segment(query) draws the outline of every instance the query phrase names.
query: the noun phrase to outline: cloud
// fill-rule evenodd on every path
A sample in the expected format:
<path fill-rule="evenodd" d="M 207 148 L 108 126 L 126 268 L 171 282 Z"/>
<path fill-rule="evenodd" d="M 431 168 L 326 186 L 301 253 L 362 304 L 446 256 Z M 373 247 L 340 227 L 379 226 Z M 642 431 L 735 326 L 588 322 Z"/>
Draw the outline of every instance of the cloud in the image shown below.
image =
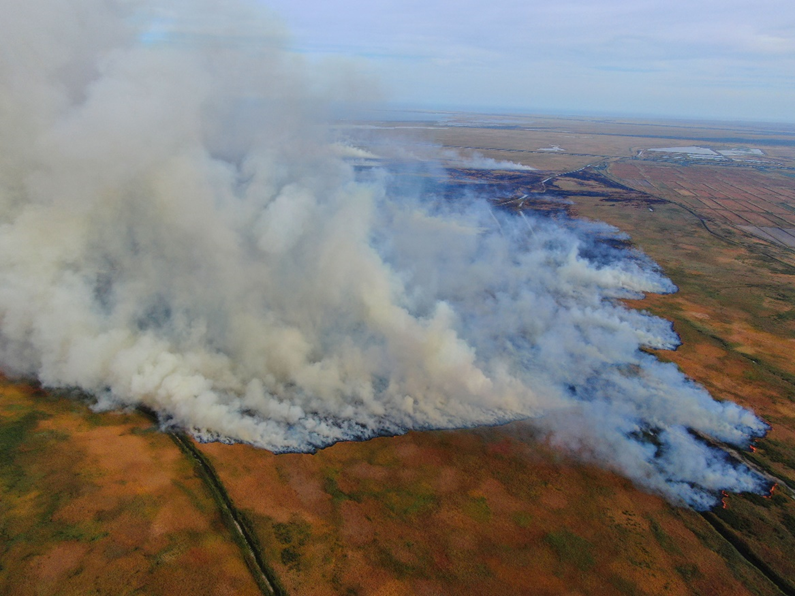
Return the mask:
<path fill-rule="evenodd" d="M 610 247 L 616 231 L 602 224 L 517 217 L 494 211 L 482 197 L 418 191 L 409 171 L 355 170 L 338 153 L 358 153 L 332 142 L 316 116 L 319 99 L 300 62 L 273 43 L 234 43 L 233 13 L 248 26 L 262 17 L 244 2 L 191 2 L 188 39 L 178 5 L 158 3 L 156 44 L 141 26 L 153 15 L 147 5 L 84 0 L 77 6 L 91 18 L 75 18 L 75 3 L 49 0 L 45 10 L 18 2 L 0 27 L 0 55 L 16 58 L 0 65 L 3 86 L 0 161 L 0 361 L 11 374 L 36 376 L 47 388 L 78 388 L 95 396 L 100 409 L 144 405 L 158 411 L 164 424 L 185 427 L 202 439 L 243 441 L 276 451 L 308 451 L 339 441 L 417 429 L 464 427 L 530 418 L 562 448 L 594 460 L 679 503 L 708 507 L 719 490 L 765 490 L 765 481 L 695 435 L 743 446 L 767 428 L 751 413 L 731 403 L 719 403 L 675 369 L 638 350 L 641 346 L 672 348 L 679 342 L 668 322 L 623 307 L 617 298 L 675 289 L 643 254 Z M 434 164 L 414 178 L 428 180 L 442 171 Z"/>
<path fill-rule="evenodd" d="M 500 0 L 487 6 L 474 2 L 436 2 L 412 4 L 350 0 L 333 6 L 318 2 L 298 4 L 275 0 L 270 1 L 298 30 L 291 46 L 310 56 L 330 54 L 367 57 L 399 99 L 427 105 L 439 104 L 502 107 L 527 110 L 544 109 L 670 114 L 722 118 L 726 116 L 745 119 L 774 118 L 790 121 L 792 94 L 781 95 L 781 76 L 792 84 L 795 70 L 791 48 L 795 23 L 795 7 L 781 0 L 765 0 L 761 3 L 729 2 L 646 1 L 629 4 L 613 0 L 598 3 L 571 0 L 555 3 L 523 2 Z M 726 90 L 738 91 L 727 98 Z M 758 88 L 750 93 L 749 83 Z"/>

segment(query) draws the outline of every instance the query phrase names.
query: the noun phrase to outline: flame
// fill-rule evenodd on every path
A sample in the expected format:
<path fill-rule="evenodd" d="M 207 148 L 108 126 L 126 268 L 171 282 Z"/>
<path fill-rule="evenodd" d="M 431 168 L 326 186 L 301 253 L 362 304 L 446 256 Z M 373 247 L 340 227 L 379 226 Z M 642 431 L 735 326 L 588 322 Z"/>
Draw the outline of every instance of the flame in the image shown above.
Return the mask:
<path fill-rule="evenodd" d="M 754 453 L 757 451 L 756 445 L 755 447 L 752 443 L 751 445 L 749 445 L 750 450 L 753 454 Z"/>
<path fill-rule="evenodd" d="M 728 508 L 728 504 L 727 500 L 729 495 L 727 491 L 722 490 L 721 493 L 722 496 L 721 501 L 721 506 L 724 510 Z"/>
<path fill-rule="evenodd" d="M 774 483 L 769 492 L 770 493 L 763 498 L 771 499 L 773 496 L 775 491 L 778 486 L 778 483 Z"/>

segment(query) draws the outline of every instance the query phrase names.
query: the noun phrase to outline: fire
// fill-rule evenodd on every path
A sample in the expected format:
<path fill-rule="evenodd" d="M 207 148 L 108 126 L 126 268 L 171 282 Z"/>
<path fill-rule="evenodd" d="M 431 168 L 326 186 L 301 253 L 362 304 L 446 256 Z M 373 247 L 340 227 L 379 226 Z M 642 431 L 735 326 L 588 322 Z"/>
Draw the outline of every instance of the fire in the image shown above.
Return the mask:
<path fill-rule="evenodd" d="M 727 509 L 728 505 L 727 500 L 729 495 L 727 491 L 721 491 L 722 498 L 721 499 L 721 506 L 723 509 Z"/>
<path fill-rule="evenodd" d="M 757 449 L 752 443 L 749 447 L 751 452 L 754 453 L 758 450 Z"/>
<path fill-rule="evenodd" d="M 778 483 L 774 483 L 769 492 L 770 493 L 763 498 L 771 499 L 773 496 L 775 491 L 778 486 Z"/>

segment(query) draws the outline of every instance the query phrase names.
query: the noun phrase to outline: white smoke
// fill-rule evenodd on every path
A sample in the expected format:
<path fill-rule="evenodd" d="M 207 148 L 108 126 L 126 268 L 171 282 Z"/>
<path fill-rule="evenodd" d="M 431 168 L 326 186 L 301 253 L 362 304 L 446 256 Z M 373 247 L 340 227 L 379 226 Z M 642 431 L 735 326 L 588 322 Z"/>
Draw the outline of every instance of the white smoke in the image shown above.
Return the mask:
<path fill-rule="evenodd" d="M 468 155 L 463 155 L 456 151 L 450 149 L 441 151 L 441 157 L 452 165 L 456 167 L 481 170 L 524 171 L 534 171 L 536 168 L 515 162 L 506 160 L 497 160 L 490 158 L 484 156 L 478 152 L 473 152 Z"/>
<path fill-rule="evenodd" d="M 377 160 L 381 158 L 379 156 L 365 149 L 345 143 L 338 142 L 333 145 L 332 146 L 337 156 L 342 158 L 346 158 L 350 160 Z"/>
<path fill-rule="evenodd" d="M 100 407 L 147 406 L 201 438 L 244 441 L 276 451 L 311 450 L 341 440 L 416 429 L 462 427 L 535 417 L 561 446 L 589 457 L 676 501 L 706 508 L 719 490 L 763 490 L 763 480 L 692 435 L 690 430 L 739 446 L 765 431 L 763 422 L 732 403 L 719 403 L 675 369 L 638 350 L 640 346 L 672 348 L 678 341 L 668 322 L 622 307 L 616 298 L 675 289 L 642 255 L 607 248 L 598 238 L 615 232 L 601 225 L 534 219 L 531 234 L 523 222 L 468 196 L 454 201 L 406 191 L 399 176 L 377 171 L 358 177 L 312 116 L 319 105 L 295 58 L 281 51 L 282 32 L 243 0 L 148 6 L 120 0 L 47 0 L 44 4 L 4 0 L 0 43 L 0 362 L 13 375 L 35 375 L 47 388 L 79 388 L 96 396 Z"/>

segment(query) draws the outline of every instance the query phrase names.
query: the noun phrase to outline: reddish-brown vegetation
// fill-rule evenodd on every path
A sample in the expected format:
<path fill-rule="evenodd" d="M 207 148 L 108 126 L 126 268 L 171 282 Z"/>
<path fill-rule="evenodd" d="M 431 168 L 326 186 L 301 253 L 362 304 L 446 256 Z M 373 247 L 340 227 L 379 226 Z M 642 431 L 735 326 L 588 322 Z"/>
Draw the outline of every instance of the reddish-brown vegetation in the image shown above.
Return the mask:
<path fill-rule="evenodd" d="M 233 542 L 220 521 L 213 502 L 191 466 L 167 436 L 159 432 L 145 418 L 134 414 L 93 414 L 86 406 L 63 397 L 52 397 L 23 384 L 11 384 L 3 378 L 0 389 L 0 593 L 28 596 L 103 594 L 222 595 L 259 593 Z"/>

